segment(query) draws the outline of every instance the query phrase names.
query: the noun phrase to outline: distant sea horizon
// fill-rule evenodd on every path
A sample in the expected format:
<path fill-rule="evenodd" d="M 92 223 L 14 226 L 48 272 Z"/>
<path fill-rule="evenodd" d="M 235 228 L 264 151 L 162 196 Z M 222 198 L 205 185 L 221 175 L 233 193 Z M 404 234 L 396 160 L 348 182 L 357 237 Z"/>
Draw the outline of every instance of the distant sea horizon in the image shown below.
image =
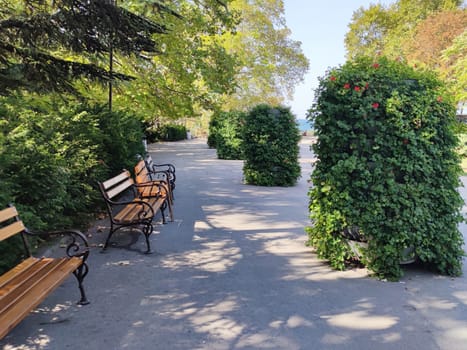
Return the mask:
<path fill-rule="evenodd" d="M 298 122 L 300 132 L 305 132 L 313 129 L 310 124 L 306 119 L 297 119 L 297 124 Z"/>

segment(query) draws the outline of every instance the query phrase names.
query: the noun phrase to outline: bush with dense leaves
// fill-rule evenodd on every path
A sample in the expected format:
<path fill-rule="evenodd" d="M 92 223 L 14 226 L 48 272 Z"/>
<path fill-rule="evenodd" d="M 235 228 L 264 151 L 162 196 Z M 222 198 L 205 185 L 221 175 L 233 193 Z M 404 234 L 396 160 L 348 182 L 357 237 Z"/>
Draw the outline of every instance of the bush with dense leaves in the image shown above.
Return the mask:
<path fill-rule="evenodd" d="M 61 99 L 49 96 L 35 97 L 26 95 L 5 97 L 0 98 L 0 112 L 1 118 L 0 129 L 0 208 L 5 208 L 8 203 L 13 203 L 18 209 L 25 224 L 35 230 L 46 230 L 69 227 L 85 227 L 102 203 L 96 182 L 116 173 L 123 168 L 133 169 L 135 161 L 135 155 L 143 152 L 142 138 L 143 132 L 141 122 L 132 116 L 122 112 L 109 112 L 105 106 L 97 107 L 68 103 Z M 17 245 L 13 243 L 0 246 L 1 264 L 9 264 L 9 254 Z"/>
<path fill-rule="evenodd" d="M 242 130 L 244 162 L 243 171 L 245 183 L 264 186 L 294 186 L 300 176 L 301 169 L 298 161 L 299 149 L 298 143 L 300 139 L 299 129 L 295 118 L 288 107 L 273 107 L 263 104 L 255 107 L 246 114 L 244 124 Z"/>
<path fill-rule="evenodd" d="M 219 159 L 243 159 L 242 150 L 242 123 L 245 117 L 245 113 L 240 111 L 232 111 L 228 112 L 218 112 L 213 115 L 210 121 L 209 126 L 208 146 L 211 148 L 216 148 L 217 155 Z"/>
<path fill-rule="evenodd" d="M 187 135 L 187 130 L 185 126 L 176 124 L 167 124 L 154 128 L 150 128 L 146 130 L 146 134 L 149 142 L 166 141 L 178 141 L 186 139 Z"/>
<path fill-rule="evenodd" d="M 348 233 L 358 231 L 359 240 L 368 241 L 368 248 L 363 251 L 363 261 L 377 276 L 396 279 L 402 275 L 400 264 L 404 247 L 414 247 L 419 260 L 443 274 L 458 275 L 462 272 L 463 239 L 457 225 L 462 219 L 460 212 L 463 202 L 457 190 L 459 183 L 459 161 L 455 151 L 457 140 L 454 133 L 455 121 L 455 109 L 452 102 L 443 92 L 443 86 L 431 73 L 417 71 L 400 62 L 379 58 L 376 62 L 368 58 L 361 58 L 331 70 L 320 80 L 315 103 L 309 117 L 314 123 L 318 141 L 313 147 L 318 160 L 311 178 L 313 186 L 309 193 L 312 225 L 308 230 L 310 244 L 316 247 L 319 256 L 328 259 L 334 268 L 344 268 L 346 260 L 353 255 L 347 243 Z"/>
<path fill-rule="evenodd" d="M 169 124 L 163 126 L 160 131 L 160 137 L 159 139 L 163 141 L 178 141 L 183 140 L 187 138 L 187 131 L 186 127 L 182 125 Z"/>

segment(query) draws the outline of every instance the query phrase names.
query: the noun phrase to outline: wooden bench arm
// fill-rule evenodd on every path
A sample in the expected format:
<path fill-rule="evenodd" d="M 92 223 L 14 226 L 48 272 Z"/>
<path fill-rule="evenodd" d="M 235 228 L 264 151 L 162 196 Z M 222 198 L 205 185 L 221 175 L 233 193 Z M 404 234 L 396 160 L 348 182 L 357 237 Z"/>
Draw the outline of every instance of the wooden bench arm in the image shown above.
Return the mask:
<path fill-rule="evenodd" d="M 85 235 L 81 232 L 77 230 L 62 230 L 58 231 L 38 232 L 32 232 L 28 230 L 25 230 L 25 233 L 31 236 L 41 237 L 46 236 L 50 236 L 65 235 L 71 237 L 71 242 L 68 242 L 66 248 L 66 253 L 68 257 L 80 257 L 85 261 L 89 254 L 89 246 L 88 241 Z"/>
<path fill-rule="evenodd" d="M 172 173 L 175 173 L 175 166 L 172 164 L 166 163 L 168 164 L 157 164 L 153 163 L 152 166 L 151 172 L 156 172 L 161 170 L 157 170 L 157 168 L 165 167 L 167 168 L 166 171 L 168 171 Z"/>
<path fill-rule="evenodd" d="M 151 181 L 152 182 L 146 182 L 135 184 L 135 186 L 138 190 L 140 197 L 140 198 L 149 197 L 161 197 L 167 195 L 169 192 L 168 187 L 163 183 Z M 142 189 L 142 191 L 139 190 Z"/>
<path fill-rule="evenodd" d="M 152 171 L 148 172 L 149 176 L 154 182 L 154 180 L 161 181 L 159 180 L 169 181 L 171 178 L 170 172 L 167 170 L 160 170 L 156 171 Z M 161 175 L 163 176 L 160 176 Z"/>

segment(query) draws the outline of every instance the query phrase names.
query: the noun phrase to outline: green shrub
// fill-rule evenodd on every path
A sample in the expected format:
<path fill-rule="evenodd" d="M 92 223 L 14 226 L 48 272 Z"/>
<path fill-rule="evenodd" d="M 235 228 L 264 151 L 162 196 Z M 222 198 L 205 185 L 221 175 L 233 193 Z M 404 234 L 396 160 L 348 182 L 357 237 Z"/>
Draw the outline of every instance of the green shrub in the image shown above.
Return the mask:
<path fill-rule="evenodd" d="M 91 107 L 71 101 L 67 102 L 60 97 L 20 95 L 0 98 L 0 179 L 0 208 L 4 208 L 8 203 L 12 203 L 19 209 L 22 218 L 28 227 L 34 230 L 47 230 L 70 227 L 86 227 L 96 212 L 96 208 L 102 207 L 103 202 L 97 188 L 96 181 L 103 180 L 125 168 L 132 169 L 135 163 L 135 155 L 144 152 L 142 141 L 143 131 L 141 122 L 134 117 L 123 112 L 109 112 L 106 106 Z M 0 266 L 8 266 L 15 255 L 14 251 L 17 247 L 15 242 L 4 242 L 0 248 L 1 259 Z"/>
<path fill-rule="evenodd" d="M 300 139 L 299 130 L 296 121 L 289 108 L 283 107 L 272 107 L 264 104 L 254 107 L 245 117 L 245 123 L 243 127 L 243 145 L 244 163 L 243 172 L 246 183 L 264 186 L 291 186 L 295 184 L 300 175 L 300 166 L 298 160 L 299 150 L 298 143 Z"/>
<path fill-rule="evenodd" d="M 402 63 L 382 58 L 375 62 L 368 58 L 362 58 L 331 70 L 320 80 L 316 102 L 308 117 L 313 120 L 318 141 L 313 148 L 318 160 L 311 178 L 313 186 L 309 193 L 312 227 L 308 228 L 309 243 L 317 248 L 319 256 L 330 260 L 332 267 L 345 268 L 345 261 L 353 255 L 344 238 L 350 231 L 358 229 L 360 238 L 369 242 L 361 260 L 379 276 L 396 280 L 402 275 L 400 263 L 404 247 L 414 247 L 420 260 L 443 274 L 459 275 L 461 271 L 463 238 L 458 229 L 458 223 L 462 220 L 460 210 L 463 203 L 458 191 L 460 166 L 455 151 L 457 140 L 454 134 L 455 118 L 455 106 L 444 93 L 442 84 L 430 73 L 416 71 Z"/>
<path fill-rule="evenodd" d="M 187 131 L 186 127 L 182 125 L 170 124 L 166 124 L 168 125 L 163 125 L 158 131 L 158 139 L 164 141 L 177 141 L 186 139 Z"/>
<path fill-rule="evenodd" d="M 0 113 L 3 117 L 0 126 L 1 159 L 0 180 L 4 185 L 0 192 L 1 207 L 11 202 L 21 209 L 22 217 L 27 218 L 26 223 L 35 229 L 48 229 L 86 224 L 87 214 L 94 213 L 96 204 L 102 201 L 97 191 L 96 182 L 125 168 L 132 169 L 135 162 L 135 154 L 143 152 L 141 123 L 133 117 L 122 112 L 109 112 L 104 106 L 91 108 L 85 105 L 75 105 L 53 97 L 17 96 L 0 100 Z"/>
<path fill-rule="evenodd" d="M 228 112 L 221 112 L 215 113 L 211 119 L 209 127 L 208 146 L 212 148 L 216 148 L 217 155 L 219 159 L 243 159 L 242 150 L 242 123 L 245 117 L 245 113 L 238 111 L 232 111 Z"/>
<path fill-rule="evenodd" d="M 222 112 L 218 112 L 213 114 L 209 122 L 207 144 L 209 148 L 217 148 L 218 140 L 220 137 L 220 129 L 222 125 L 223 120 L 223 116 Z"/>
<path fill-rule="evenodd" d="M 89 114 L 96 116 L 100 133 L 96 135 L 97 139 L 92 140 L 98 145 L 97 154 L 105 163 L 112 175 L 120 171 L 124 168 L 132 170 L 136 162 L 136 155 L 144 153 L 144 146 L 142 142 L 144 135 L 144 127 L 142 121 L 133 115 L 122 111 L 112 111 L 111 113 L 105 105 L 95 107 L 89 110 Z"/>

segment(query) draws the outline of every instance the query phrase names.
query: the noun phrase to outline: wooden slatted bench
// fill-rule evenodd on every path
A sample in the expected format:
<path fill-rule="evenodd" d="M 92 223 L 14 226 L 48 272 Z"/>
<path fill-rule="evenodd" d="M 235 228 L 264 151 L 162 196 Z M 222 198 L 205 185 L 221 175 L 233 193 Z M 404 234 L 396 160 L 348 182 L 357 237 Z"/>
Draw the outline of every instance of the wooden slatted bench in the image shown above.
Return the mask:
<path fill-rule="evenodd" d="M 166 223 L 165 216 L 165 209 L 167 205 L 168 198 L 167 191 L 161 184 L 154 183 L 150 184 L 135 184 L 129 171 L 125 170 L 122 173 L 103 182 L 98 182 L 101 193 L 105 201 L 110 220 L 110 229 L 102 250 L 106 249 L 113 234 L 118 230 L 125 227 L 135 227 L 140 228 L 146 240 L 147 249 L 145 253 L 151 253 L 149 237 L 153 230 L 152 222 L 157 212 L 161 211 L 163 223 Z M 139 192 L 145 192 L 144 196 Z"/>
<path fill-rule="evenodd" d="M 159 174 L 158 179 L 153 179 L 150 174 L 147 167 L 145 160 L 139 160 L 134 168 L 135 178 L 136 185 L 143 185 L 160 184 L 163 190 L 167 192 L 168 198 L 167 205 L 168 205 L 171 221 L 173 221 L 173 196 L 169 180 L 170 179 L 169 174 L 165 171 L 161 171 L 161 174 Z M 143 187 L 138 187 L 138 191 L 142 197 L 152 196 L 153 187 L 149 186 L 145 186 Z M 156 190 L 160 190 L 157 187 Z"/>
<path fill-rule="evenodd" d="M 176 170 L 174 165 L 169 163 L 163 164 L 157 164 L 153 162 L 151 155 L 146 155 L 145 162 L 150 176 L 152 180 L 156 180 L 160 179 L 160 174 L 164 173 L 168 173 L 168 180 L 170 184 L 172 195 L 175 188 L 176 176 Z"/>
<path fill-rule="evenodd" d="M 86 262 L 89 252 L 88 241 L 81 232 L 72 230 L 66 231 L 43 233 L 33 233 L 28 231 L 18 216 L 18 213 L 14 205 L 0 211 L 0 241 L 4 241 L 16 235 L 20 235 L 24 246 L 25 259 L 4 274 L 0 276 L 0 340 L 19 323 L 53 291 L 72 274 L 77 278 L 81 297 L 78 303 L 84 305 L 88 303 L 83 286 L 83 280 L 89 271 Z M 38 236 L 42 237 L 46 235 L 63 235 L 69 238 L 65 250 L 66 256 L 56 258 L 48 257 L 39 258 L 32 256 L 27 237 Z"/>

